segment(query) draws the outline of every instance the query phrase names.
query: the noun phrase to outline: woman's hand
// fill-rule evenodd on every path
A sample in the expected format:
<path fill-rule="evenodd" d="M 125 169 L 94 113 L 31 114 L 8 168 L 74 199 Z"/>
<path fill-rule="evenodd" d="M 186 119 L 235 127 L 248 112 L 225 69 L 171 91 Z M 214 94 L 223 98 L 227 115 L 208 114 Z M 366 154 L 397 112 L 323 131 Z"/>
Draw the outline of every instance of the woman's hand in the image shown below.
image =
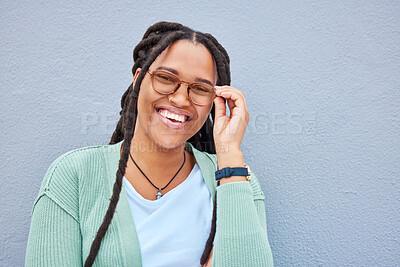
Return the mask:
<path fill-rule="evenodd" d="M 240 149 L 240 147 L 245 131 L 249 121 L 249 115 L 245 98 L 243 93 L 239 90 L 230 86 L 216 86 L 216 92 L 217 96 L 214 101 L 215 107 L 214 138 L 219 168 L 230 167 L 242 167 L 244 163 L 243 160 L 243 155 Z M 224 101 L 225 98 L 230 111 L 230 116 L 226 116 L 226 107 Z"/>

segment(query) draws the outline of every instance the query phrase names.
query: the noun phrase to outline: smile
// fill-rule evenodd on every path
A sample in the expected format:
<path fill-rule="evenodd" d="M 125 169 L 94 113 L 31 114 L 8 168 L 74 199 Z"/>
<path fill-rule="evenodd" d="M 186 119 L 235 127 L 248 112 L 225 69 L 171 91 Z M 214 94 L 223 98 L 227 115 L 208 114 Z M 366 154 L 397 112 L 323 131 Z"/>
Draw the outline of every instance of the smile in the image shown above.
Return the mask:
<path fill-rule="evenodd" d="M 160 108 L 156 109 L 158 117 L 159 117 L 160 121 L 168 127 L 176 129 L 180 129 L 182 128 L 191 120 L 191 116 L 190 116 L 172 108 L 162 107 L 164 108 Z"/>

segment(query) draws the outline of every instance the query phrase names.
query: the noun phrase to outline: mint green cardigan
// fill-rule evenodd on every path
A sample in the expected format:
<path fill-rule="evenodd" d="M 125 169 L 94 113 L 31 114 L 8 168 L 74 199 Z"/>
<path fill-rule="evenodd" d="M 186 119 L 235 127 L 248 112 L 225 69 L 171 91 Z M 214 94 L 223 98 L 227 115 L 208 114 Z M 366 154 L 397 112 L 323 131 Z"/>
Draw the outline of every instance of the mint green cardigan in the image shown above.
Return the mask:
<path fill-rule="evenodd" d="M 82 266 L 87 257 L 93 240 L 108 208 L 120 156 L 121 141 L 114 145 L 87 147 L 71 151 L 61 156 L 52 163 L 43 180 L 38 197 L 34 203 L 31 225 L 25 260 L 26 266 Z M 187 143 L 184 149 L 193 153 L 213 197 L 217 190 L 217 216 L 212 265 L 217 266 L 241 267 L 248 266 L 273 266 L 272 255 L 267 235 L 264 196 L 257 179 L 253 173 L 251 182 L 235 182 L 222 185 L 217 187 L 214 177 L 214 173 L 217 169 L 217 163 L 215 155 L 196 150 L 193 146 Z M 139 243 L 124 187 L 123 186 L 114 217 L 103 240 L 97 257 L 93 266 L 141 266 L 141 256 Z"/>

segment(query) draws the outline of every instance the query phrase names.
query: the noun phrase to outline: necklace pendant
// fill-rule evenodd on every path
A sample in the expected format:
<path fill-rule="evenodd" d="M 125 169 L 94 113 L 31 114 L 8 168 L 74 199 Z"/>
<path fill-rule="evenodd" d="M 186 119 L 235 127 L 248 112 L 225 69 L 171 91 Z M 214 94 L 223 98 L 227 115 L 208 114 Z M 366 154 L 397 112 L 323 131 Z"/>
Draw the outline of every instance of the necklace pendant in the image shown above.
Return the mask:
<path fill-rule="evenodd" d="M 157 200 L 161 198 L 163 195 L 161 191 L 161 190 L 160 188 L 156 194 Z"/>

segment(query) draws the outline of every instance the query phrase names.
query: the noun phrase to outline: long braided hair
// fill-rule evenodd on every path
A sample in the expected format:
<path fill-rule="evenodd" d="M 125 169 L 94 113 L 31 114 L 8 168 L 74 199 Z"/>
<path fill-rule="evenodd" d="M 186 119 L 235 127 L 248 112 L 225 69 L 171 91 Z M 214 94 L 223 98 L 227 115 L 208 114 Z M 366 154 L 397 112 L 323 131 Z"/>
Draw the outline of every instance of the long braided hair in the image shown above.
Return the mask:
<path fill-rule="evenodd" d="M 230 76 L 229 57 L 226 51 L 211 34 L 198 32 L 193 30 L 178 23 L 164 22 L 158 22 L 148 28 L 141 41 L 134 49 L 133 54 L 134 64 L 132 68 L 133 75 L 135 75 L 137 69 L 142 68 L 136 80 L 135 84 L 132 83 L 124 93 L 121 99 L 121 105 L 120 118 L 118 122 L 109 144 L 114 144 L 124 140 L 115 182 L 113 186 L 113 192 L 107 212 L 91 246 L 90 251 L 84 266 L 92 266 L 98 253 L 102 241 L 112 220 L 118 202 L 129 155 L 131 141 L 133 137 L 137 114 L 137 104 L 140 87 L 145 74 L 149 67 L 162 51 L 178 40 L 189 40 L 195 43 L 203 44 L 210 52 L 216 64 L 218 76 L 216 85 L 230 85 Z M 215 154 L 215 146 L 213 136 L 213 123 L 215 116 L 214 106 L 211 111 L 212 120 L 209 116 L 200 130 L 188 140 L 197 150 Z M 215 195 L 211 231 L 200 261 L 201 265 L 205 264 L 210 255 L 214 239 L 216 228 L 216 193 Z"/>

